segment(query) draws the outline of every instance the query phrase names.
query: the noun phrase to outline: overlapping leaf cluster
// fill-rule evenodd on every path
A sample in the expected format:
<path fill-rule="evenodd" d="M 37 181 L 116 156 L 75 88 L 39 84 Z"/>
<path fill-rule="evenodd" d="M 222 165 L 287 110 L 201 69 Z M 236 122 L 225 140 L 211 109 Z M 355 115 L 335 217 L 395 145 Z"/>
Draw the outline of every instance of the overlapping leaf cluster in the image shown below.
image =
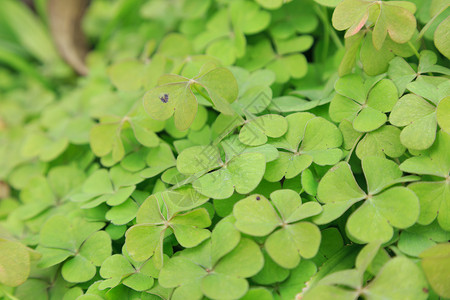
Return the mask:
<path fill-rule="evenodd" d="M 93 46 L 86 60 L 90 74 L 76 78 L 58 57 L 45 28 L 45 1 L 35 1 L 39 19 L 17 1 L 4 0 L 0 5 L 0 64 L 8 67 L 0 69 L 0 299 L 62 299 L 66 300 L 137 299 L 309 299 L 434 299 L 449 297 L 450 177 L 450 85 L 448 63 L 449 1 L 291 0 L 176 0 L 92 0 L 83 27 Z"/>

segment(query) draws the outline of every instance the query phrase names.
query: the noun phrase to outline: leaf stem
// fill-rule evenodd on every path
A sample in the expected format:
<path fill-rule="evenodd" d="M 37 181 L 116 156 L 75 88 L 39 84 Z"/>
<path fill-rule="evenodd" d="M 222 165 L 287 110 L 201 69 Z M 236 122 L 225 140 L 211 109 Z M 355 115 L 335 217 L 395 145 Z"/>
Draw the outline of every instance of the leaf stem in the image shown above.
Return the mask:
<path fill-rule="evenodd" d="M 195 91 L 203 97 L 209 102 L 212 104 L 213 104 L 213 103 L 210 97 L 201 91 L 196 84 L 192 85 L 194 86 Z"/>
<path fill-rule="evenodd" d="M 329 22 L 327 15 L 316 5 L 315 7 L 314 5 L 314 9 L 321 20 L 322 21 L 325 28 L 328 28 L 328 33 L 336 46 L 340 49 L 344 48 L 344 46 L 341 41 L 335 30 L 333 28 Z M 326 8 L 323 9 L 326 11 Z"/>
<path fill-rule="evenodd" d="M 356 146 L 364 134 L 364 133 L 360 135 L 355 141 L 351 149 L 350 150 L 349 154 L 347 156 L 345 161 L 348 163 L 352 154 L 353 153 L 355 148 L 356 148 Z"/>
<path fill-rule="evenodd" d="M 421 39 L 429 28 L 439 15 L 445 11 L 449 6 L 450 5 L 445 5 L 447 6 L 444 6 L 432 17 L 422 29 L 419 34 L 417 38 L 417 40 Z"/>
<path fill-rule="evenodd" d="M 415 55 L 418 59 L 420 59 L 420 55 L 416 48 L 412 45 L 411 41 L 408 41 L 407 43 L 408 45 L 413 51 Z"/>

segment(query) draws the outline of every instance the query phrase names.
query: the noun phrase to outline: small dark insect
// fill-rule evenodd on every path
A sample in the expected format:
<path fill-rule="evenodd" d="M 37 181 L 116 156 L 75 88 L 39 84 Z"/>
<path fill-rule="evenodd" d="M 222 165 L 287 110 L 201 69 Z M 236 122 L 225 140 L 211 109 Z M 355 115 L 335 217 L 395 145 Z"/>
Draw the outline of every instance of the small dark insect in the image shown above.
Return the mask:
<path fill-rule="evenodd" d="M 159 98 L 163 103 L 167 103 L 169 99 L 169 95 L 168 94 L 164 94 L 164 95 L 159 97 Z"/>
<path fill-rule="evenodd" d="M 422 289 L 424 293 L 428 293 L 430 291 L 426 288 L 424 288 Z"/>
<path fill-rule="evenodd" d="M 258 195 L 256 198 L 256 200 L 260 200 L 261 199 Z"/>

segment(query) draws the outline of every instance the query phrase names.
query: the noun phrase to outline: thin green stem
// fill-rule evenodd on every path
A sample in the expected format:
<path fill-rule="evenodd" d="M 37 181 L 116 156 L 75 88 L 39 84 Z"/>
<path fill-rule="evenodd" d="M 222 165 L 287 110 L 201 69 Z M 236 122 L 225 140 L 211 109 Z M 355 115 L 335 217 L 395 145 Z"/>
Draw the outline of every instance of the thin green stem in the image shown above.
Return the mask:
<path fill-rule="evenodd" d="M 413 51 L 415 55 L 418 59 L 420 59 L 420 55 L 416 48 L 414 46 L 411 42 L 411 41 L 406 42 L 408 43 L 408 45 Z"/>
<path fill-rule="evenodd" d="M 340 49 L 344 48 L 344 46 L 341 41 L 339 37 L 329 22 L 327 15 L 318 6 L 314 6 L 314 9 L 321 20 L 324 26 L 324 27 L 328 29 L 327 31 L 336 46 Z M 325 10 L 326 12 L 326 8 L 324 8 Z"/>
<path fill-rule="evenodd" d="M 447 6 L 443 6 L 439 12 L 434 15 L 427 23 L 422 29 L 419 34 L 417 40 L 421 39 L 429 28 L 439 15 L 445 11 L 449 6 L 450 5 L 445 5 Z"/>

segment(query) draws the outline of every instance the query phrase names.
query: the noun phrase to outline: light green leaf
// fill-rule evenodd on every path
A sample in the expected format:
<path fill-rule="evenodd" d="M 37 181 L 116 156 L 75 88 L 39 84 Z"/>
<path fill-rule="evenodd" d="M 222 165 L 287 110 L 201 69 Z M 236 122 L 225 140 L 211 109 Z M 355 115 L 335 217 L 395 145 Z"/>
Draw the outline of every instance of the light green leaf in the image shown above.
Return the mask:
<path fill-rule="evenodd" d="M 450 114 L 450 97 L 446 97 L 440 101 L 437 107 L 436 113 L 437 121 L 441 129 L 448 134 L 450 134 L 450 118 L 448 117 Z"/>
<path fill-rule="evenodd" d="M 18 286 L 24 283 L 27 279 L 29 275 L 30 271 L 30 257 L 29 253 L 27 249 L 24 245 L 19 242 L 11 241 L 1 238 L 0 239 L 0 283 L 7 286 Z"/>
<path fill-rule="evenodd" d="M 450 48 L 448 35 L 450 30 L 449 31 L 450 23 L 450 17 L 448 17 L 443 21 L 442 21 L 436 29 L 434 35 L 434 42 L 436 46 L 436 47 L 443 55 L 449 59 L 450 59 Z"/>
<path fill-rule="evenodd" d="M 370 107 L 370 106 L 362 109 L 353 121 L 353 125 L 354 129 L 360 132 L 369 132 L 375 130 L 385 124 L 387 117 L 384 113 Z"/>
<path fill-rule="evenodd" d="M 450 243 L 443 243 L 435 246 L 421 253 L 420 256 L 422 259 L 421 264 L 426 276 L 428 281 L 435 292 L 436 291 L 441 297 L 450 297 L 450 289 L 447 284 L 450 277 L 449 269 L 450 265 L 450 255 L 449 257 L 450 249 Z"/>
<path fill-rule="evenodd" d="M 211 299 L 240 299 L 247 292 L 248 288 L 248 283 L 245 279 L 241 278 L 234 277 L 218 273 L 220 274 L 212 274 L 204 278 L 201 283 L 202 293 Z"/>
<path fill-rule="evenodd" d="M 235 225 L 237 229 L 244 233 L 256 236 L 265 236 L 272 232 L 282 222 L 274 209 L 268 200 L 263 195 L 252 195 L 240 201 L 234 205 L 233 214 L 236 219 Z"/>
<path fill-rule="evenodd" d="M 379 240 L 383 242 L 389 241 L 393 234 L 393 230 L 391 226 L 398 228 L 406 228 L 413 225 L 417 220 L 419 213 L 419 205 L 417 197 L 411 190 L 403 187 L 395 187 L 370 198 L 349 217 L 346 227 L 351 236 L 363 242 L 371 242 Z"/>
<path fill-rule="evenodd" d="M 61 273 L 64 279 L 69 282 L 75 283 L 88 281 L 94 277 L 96 273 L 96 269 L 93 263 L 86 258 L 80 255 L 78 255 L 65 262 L 63 266 L 62 265 Z"/>
<path fill-rule="evenodd" d="M 327 172 L 319 183 L 318 188 L 318 199 L 323 203 L 334 203 L 342 201 L 355 200 L 360 200 L 364 198 L 365 194 L 360 188 L 357 184 L 354 178 L 349 164 L 345 162 L 341 162 L 332 168 Z"/>
<path fill-rule="evenodd" d="M 356 155 L 361 159 L 368 156 L 376 156 L 383 157 L 386 155 L 393 158 L 400 157 L 405 151 L 405 147 L 401 144 L 400 139 L 400 130 L 396 127 L 389 125 L 385 125 L 374 131 L 367 133 L 364 137 L 358 144 L 356 148 Z"/>
<path fill-rule="evenodd" d="M 428 285 L 421 271 L 412 261 L 405 257 L 395 257 L 385 264 L 377 276 L 366 288 L 364 294 L 369 299 L 381 299 L 385 298 L 394 300 L 409 299 L 415 299 L 419 300 L 428 298 L 428 294 L 426 293 Z"/>

